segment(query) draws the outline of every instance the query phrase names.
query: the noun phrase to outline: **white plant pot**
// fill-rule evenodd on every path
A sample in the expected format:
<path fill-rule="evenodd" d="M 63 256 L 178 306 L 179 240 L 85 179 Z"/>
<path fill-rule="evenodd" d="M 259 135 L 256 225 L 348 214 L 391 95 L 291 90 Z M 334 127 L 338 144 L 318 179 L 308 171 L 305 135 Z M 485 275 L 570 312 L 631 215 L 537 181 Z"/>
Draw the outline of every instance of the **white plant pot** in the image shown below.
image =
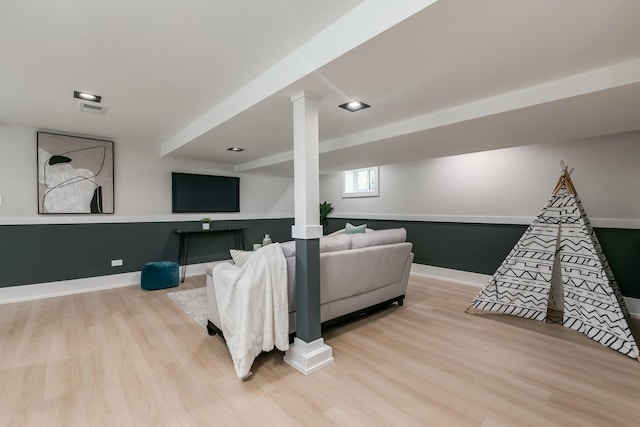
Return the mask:
<path fill-rule="evenodd" d="M 210 229 L 210 223 L 202 223 L 202 229 L 206 230 Z"/>

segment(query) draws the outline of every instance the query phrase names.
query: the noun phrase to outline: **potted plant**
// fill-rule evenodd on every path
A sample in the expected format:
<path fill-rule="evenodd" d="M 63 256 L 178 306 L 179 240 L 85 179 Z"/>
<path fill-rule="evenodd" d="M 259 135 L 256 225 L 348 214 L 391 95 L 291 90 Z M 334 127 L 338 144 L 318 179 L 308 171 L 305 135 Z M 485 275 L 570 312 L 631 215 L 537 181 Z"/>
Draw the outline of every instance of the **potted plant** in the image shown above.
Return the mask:
<path fill-rule="evenodd" d="M 323 234 L 327 234 L 328 220 L 328 216 L 333 210 L 332 204 L 325 201 L 324 202 L 320 204 L 320 224 L 322 225 L 323 229 Z"/>
<path fill-rule="evenodd" d="M 211 219 L 208 217 L 202 217 L 201 219 L 202 229 L 206 230 L 210 229 L 210 225 Z"/>

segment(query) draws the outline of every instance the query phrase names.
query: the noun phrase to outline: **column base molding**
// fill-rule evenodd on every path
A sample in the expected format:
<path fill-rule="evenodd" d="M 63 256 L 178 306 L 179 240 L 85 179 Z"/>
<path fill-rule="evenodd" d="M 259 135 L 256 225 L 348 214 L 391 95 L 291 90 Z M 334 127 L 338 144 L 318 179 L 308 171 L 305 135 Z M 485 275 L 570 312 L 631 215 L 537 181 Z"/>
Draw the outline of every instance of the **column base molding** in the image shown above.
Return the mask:
<path fill-rule="evenodd" d="M 334 358 L 332 355 L 332 348 L 324 343 L 323 337 L 308 343 L 296 337 L 293 343 L 283 357 L 284 362 L 293 367 L 306 376 L 334 362 Z"/>

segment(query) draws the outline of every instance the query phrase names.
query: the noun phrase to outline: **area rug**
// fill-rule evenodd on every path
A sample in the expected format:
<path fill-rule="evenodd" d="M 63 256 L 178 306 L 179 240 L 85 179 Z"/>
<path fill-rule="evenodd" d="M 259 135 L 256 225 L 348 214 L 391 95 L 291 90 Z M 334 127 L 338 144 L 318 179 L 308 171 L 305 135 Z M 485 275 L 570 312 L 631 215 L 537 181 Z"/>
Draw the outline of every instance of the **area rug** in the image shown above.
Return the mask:
<path fill-rule="evenodd" d="M 207 321 L 206 308 L 206 287 L 167 293 L 168 297 L 174 302 L 188 315 L 197 323 L 202 327 L 206 328 Z"/>

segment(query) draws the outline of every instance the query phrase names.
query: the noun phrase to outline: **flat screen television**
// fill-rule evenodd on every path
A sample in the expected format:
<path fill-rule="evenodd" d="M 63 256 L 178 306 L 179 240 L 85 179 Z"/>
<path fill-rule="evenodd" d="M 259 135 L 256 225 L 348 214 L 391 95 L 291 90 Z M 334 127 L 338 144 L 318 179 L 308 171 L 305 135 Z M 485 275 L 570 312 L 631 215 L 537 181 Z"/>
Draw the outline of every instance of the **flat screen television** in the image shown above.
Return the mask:
<path fill-rule="evenodd" d="M 172 172 L 172 213 L 202 213 L 225 212 L 240 212 L 240 187 L 239 183 L 240 179 L 235 177 L 193 174 Z"/>

